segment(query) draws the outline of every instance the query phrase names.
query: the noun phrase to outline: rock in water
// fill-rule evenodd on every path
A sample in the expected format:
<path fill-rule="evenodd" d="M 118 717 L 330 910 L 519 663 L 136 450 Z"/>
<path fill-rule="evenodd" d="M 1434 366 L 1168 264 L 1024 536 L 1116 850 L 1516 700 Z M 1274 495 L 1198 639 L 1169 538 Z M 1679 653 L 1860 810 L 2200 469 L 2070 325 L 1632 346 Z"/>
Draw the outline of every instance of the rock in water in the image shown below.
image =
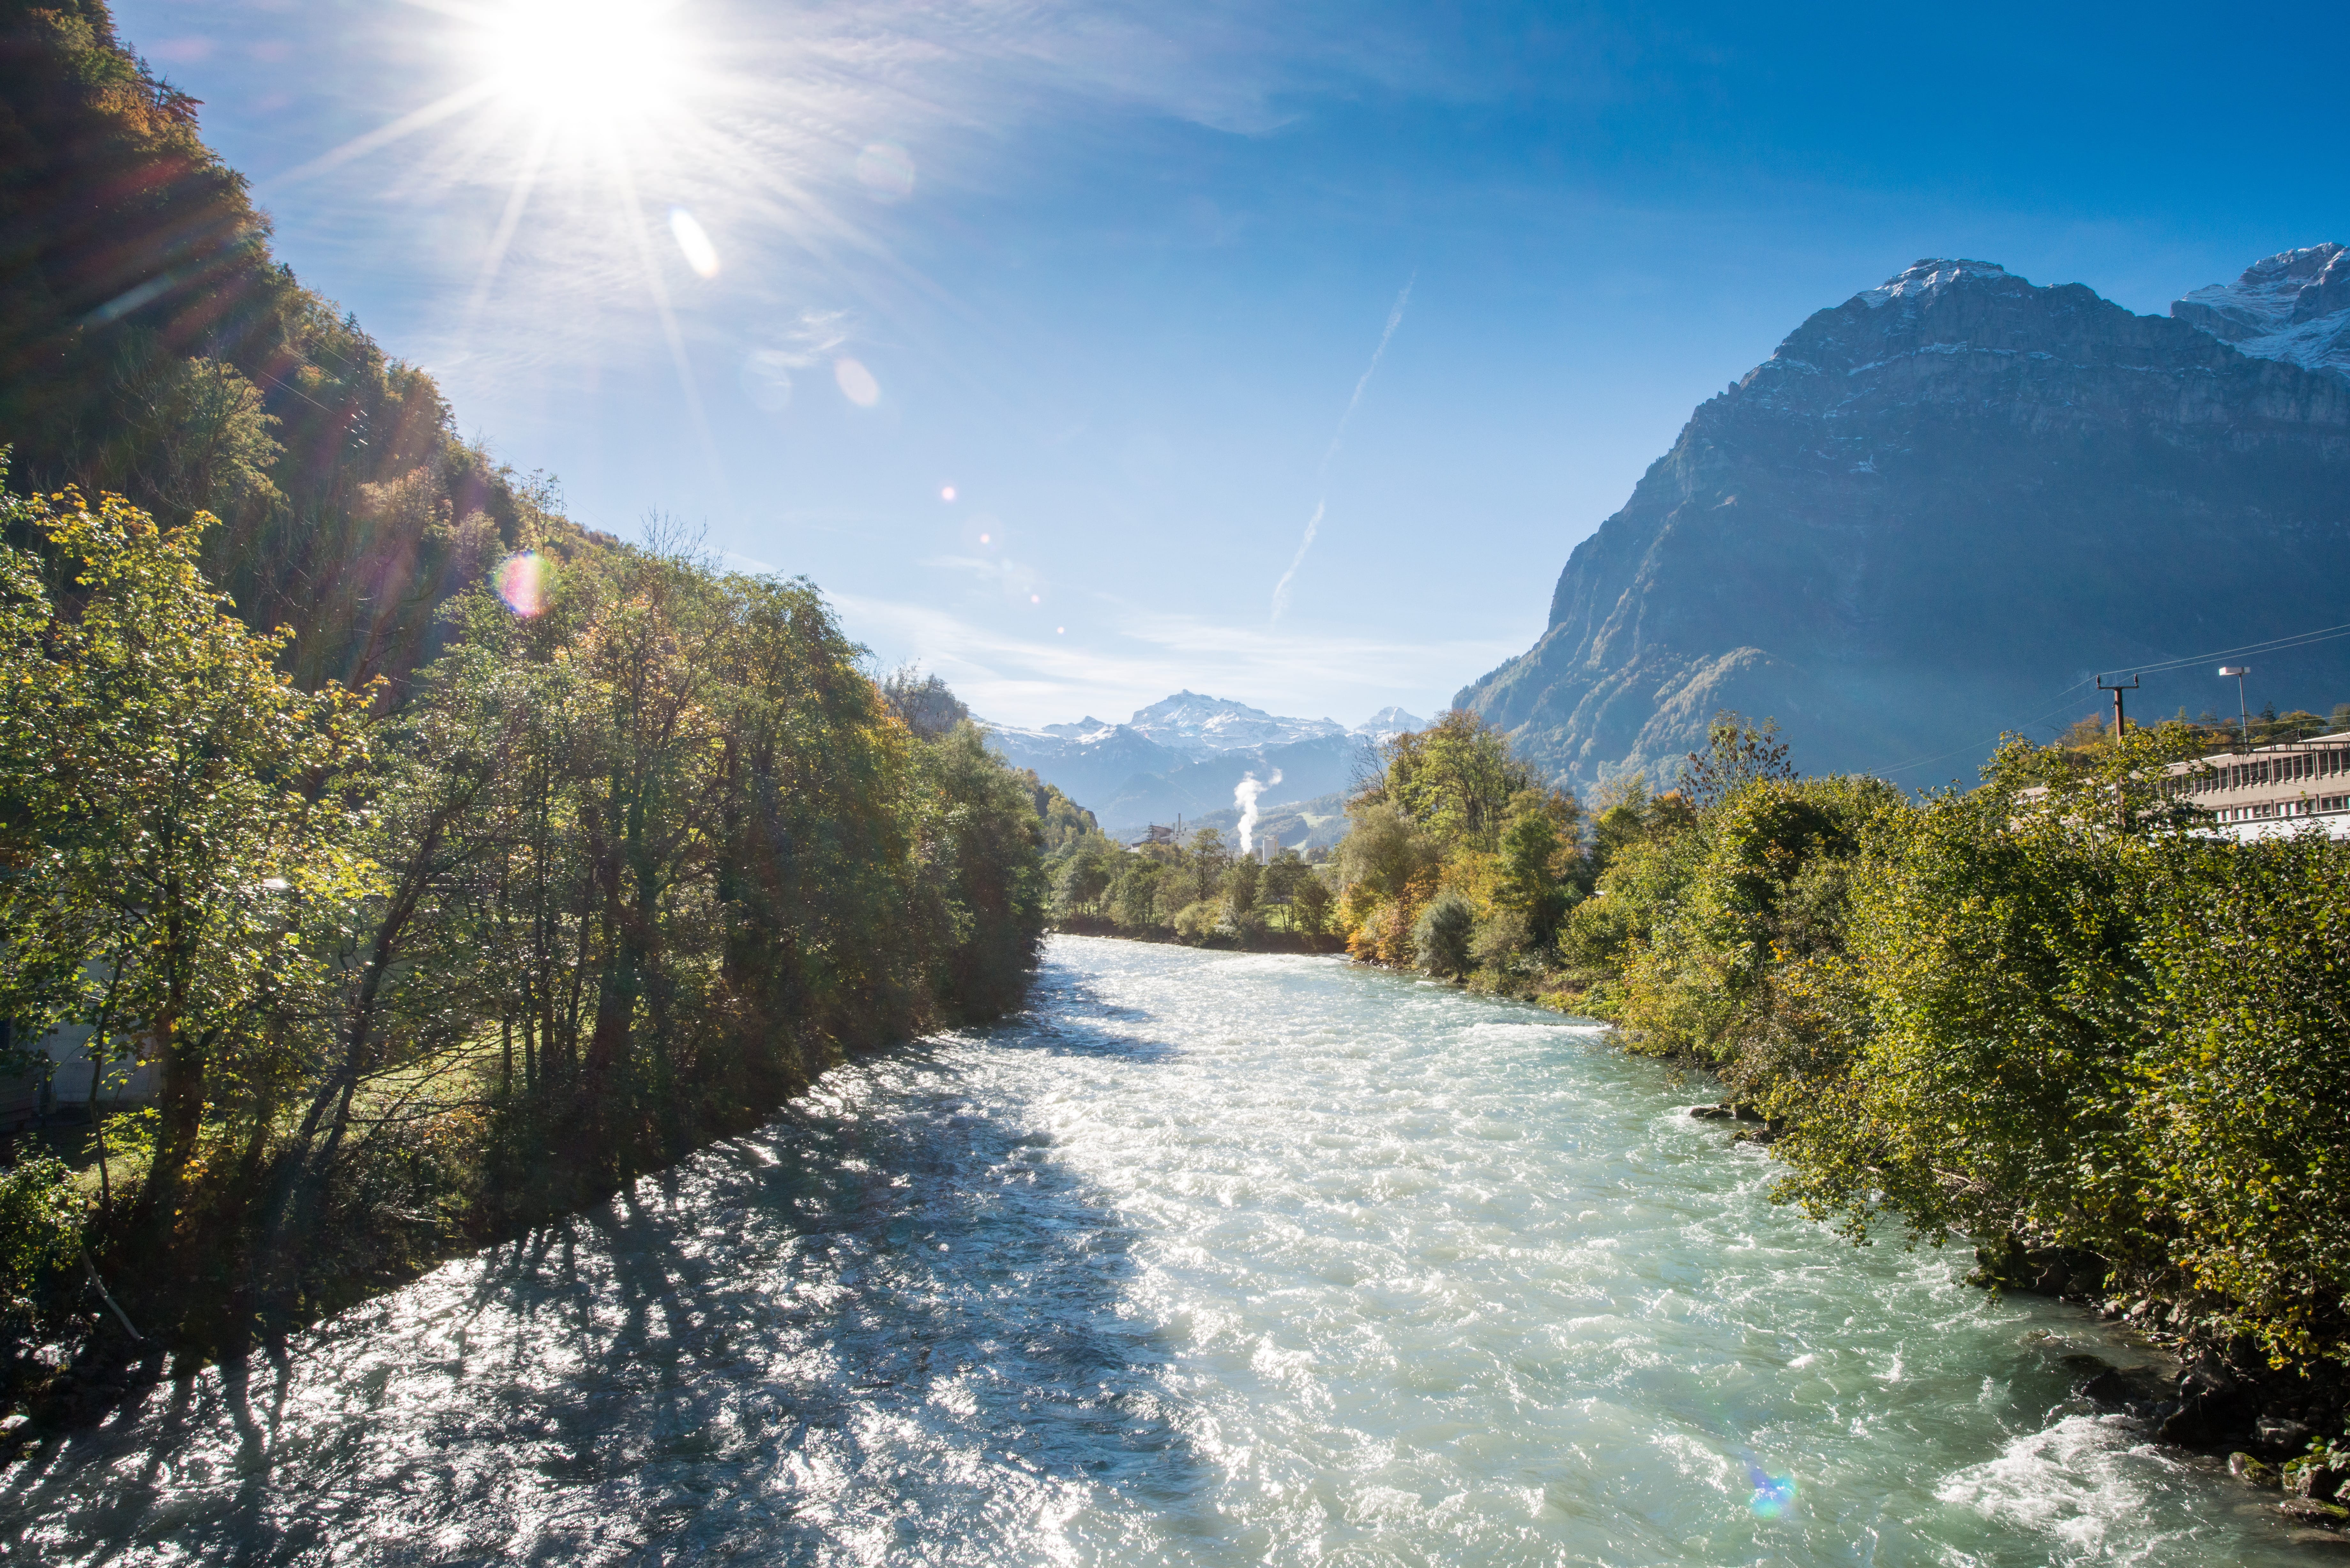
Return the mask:
<path fill-rule="evenodd" d="M 2279 1474 L 2275 1468 L 2248 1453 L 2240 1451 L 2230 1455 L 2229 1467 L 2230 1473 L 2249 1485 L 2272 1490 L 2279 1488 L 2281 1484 Z"/>
<path fill-rule="evenodd" d="M 2339 623 L 2339 585 L 2350 579 L 2350 378 L 2285 357 L 2266 357 L 2277 298 L 2187 299 L 2179 319 L 2137 316 L 2076 284 L 2042 288 L 1982 261 L 1929 260 L 1803 323 L 1766 362 L 1696 410 L 1671 451 L 1649 468 L 1627 504 L 1573 550 L 1536 646 L 1463 690 L 1456 700 L 1511 730 L 1526 756 L 1578 785 L 1640 768 L 1661 784 L 1719 708 L 1780 720 L 1805 771 L 1884 770 L 1907 784 L 1967 772 L 2002 731 L 2062 723 L 2100 709 L 2086 676 Z M 2297 653 L 2297 686 L 2275 693 L 2286 707 L 2350 697 L 2350 641 Z M 2223 705 L 2210 670 L 2148 675 L 2132 711 L 2147 716 Z M 2350 265 L 2330 254 L 2308 280 L 2293 273 L 2291 315 L 2350 287 Z M 2241 345 L 2213 335 L 2224 305 Z"/>

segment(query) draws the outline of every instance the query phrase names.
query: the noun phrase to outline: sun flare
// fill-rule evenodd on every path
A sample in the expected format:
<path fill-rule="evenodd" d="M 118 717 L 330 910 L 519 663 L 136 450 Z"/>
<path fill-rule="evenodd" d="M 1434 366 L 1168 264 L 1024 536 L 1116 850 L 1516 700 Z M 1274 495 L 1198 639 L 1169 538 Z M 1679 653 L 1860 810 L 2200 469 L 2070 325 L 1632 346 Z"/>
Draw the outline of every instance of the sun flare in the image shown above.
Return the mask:
<path fill-rule="evenodd" d="M 512 0 L 486 16 L 479 47 L 501 99 L 551 120 L 579 122 L 606 121 L 657 105 L 673 92 L 680 72 L 679 40 L 671 21 L 675 0 Z"/>

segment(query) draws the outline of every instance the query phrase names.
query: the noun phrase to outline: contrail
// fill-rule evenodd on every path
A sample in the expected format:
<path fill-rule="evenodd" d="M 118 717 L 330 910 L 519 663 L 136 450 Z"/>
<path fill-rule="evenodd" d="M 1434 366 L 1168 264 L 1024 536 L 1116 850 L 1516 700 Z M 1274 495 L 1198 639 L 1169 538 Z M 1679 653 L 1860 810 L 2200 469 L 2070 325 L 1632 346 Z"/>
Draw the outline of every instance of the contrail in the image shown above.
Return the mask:
<path fill-rule="evenodd" d="M 1343 412 L 1317 471 L 1317 484 L 1325 483 L 1330 467 L 1342 445 L 1345 432 L 1404 315 L 1416 277 L 1416 271 L 1408 280 L 1391 309 L 1377 346 Z M 1288 607 L 1290 585 L 1315 540 L 1326 506 L 1326 493 L 1318 501 L 1292 561 L 1273 591 L 1271 619 L 1276 621 Z"/>

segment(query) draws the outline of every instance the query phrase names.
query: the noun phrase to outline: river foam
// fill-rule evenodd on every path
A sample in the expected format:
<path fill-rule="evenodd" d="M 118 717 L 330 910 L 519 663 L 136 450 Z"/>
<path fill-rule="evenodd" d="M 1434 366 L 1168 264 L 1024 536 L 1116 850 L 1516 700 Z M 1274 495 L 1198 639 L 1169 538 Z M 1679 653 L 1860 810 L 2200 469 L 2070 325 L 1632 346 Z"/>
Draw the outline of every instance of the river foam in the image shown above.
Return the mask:
<path fill-rule="evenodd" d="M 1992 1302 L 1959 1282 L 1960 1258 L 1885 1245 L 1858 1251 L 1767 1201 L 1768 1160 L 1683 1113 L 1690 1094 L 1662 1069 L 1611 1050 L 1596 1029 L 1337 961 L 1060 938 L 1031 1015 L 989 1033 L 943 1036 L 842 1067 L 761 1133 L 708 1151 L 590 1214 L 448 1268 L 299 1339 L 282 1361 L 197 1378 L 5 1479 L 0 1526 L 47 1562 L 790 1562 L 861 1563 L 2263 1563 L 2299 1555 L 2233 1481 L 2067 1399 L 2066 1351 L 2120 1352 L 2097 1324 L 2045 1302 Z"/>

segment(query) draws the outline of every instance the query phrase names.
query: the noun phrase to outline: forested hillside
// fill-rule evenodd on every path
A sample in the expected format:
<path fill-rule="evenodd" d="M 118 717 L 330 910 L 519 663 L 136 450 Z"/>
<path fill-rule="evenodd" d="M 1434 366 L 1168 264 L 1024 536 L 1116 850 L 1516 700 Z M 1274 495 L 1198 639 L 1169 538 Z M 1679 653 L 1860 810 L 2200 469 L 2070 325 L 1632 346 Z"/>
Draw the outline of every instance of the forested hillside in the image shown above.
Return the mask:
<path fill-rule="evenodd" d="M 392 360 L 275 262 L 243 186 L 201 143 L 192 109 L 112 39 L 102 6 L 0 7 L 0 214 L 7 296 L 0 318 L 0 443 L 12 449 L 0 513 L 0 1072 L 46 1084 L 65 1047 L 86 1036 L 99 1071 L 10 1141 L 0 1176 L 0 1397 L 101 1402 L 127 1367 L 231 1352 L 600 1194 L 764 1116 L 846 1054 L 1021 1006 L 1045 917 L 1040 849 L 1092 826 L 1064 796 L 993 756 L 954 695 L 934 681 L 875 681 L 812 584 L 730 574 L 659 537 L 631 545 L 572 528 L 543 483 L 522 483 L 459 441 L 432 379 Z"/>
<path fill-rule="evenodd" d="M 76 485 L 85 494 L 120 493 L 170 526 L 208 512 L 201 565 L 252 626 L 293 628 L 292 665 L 304 681 L 404 680 L 435 643 L 434 607 L 514 548 L 567 548 L 575 536 L 544 481 L 520 479 L 456 437 L 450 407 L 428 374 L 388 357 L 352 318 L 301 285 L 269 252 L 267 219 L 251 204 L 244 177 L 224 165 L 200 138 L 197 103 L 157 78 L 114 34 L 99 0 L 0 1 L 0 439 L 13 447 L 9 487 L 21 493 Z"/>

